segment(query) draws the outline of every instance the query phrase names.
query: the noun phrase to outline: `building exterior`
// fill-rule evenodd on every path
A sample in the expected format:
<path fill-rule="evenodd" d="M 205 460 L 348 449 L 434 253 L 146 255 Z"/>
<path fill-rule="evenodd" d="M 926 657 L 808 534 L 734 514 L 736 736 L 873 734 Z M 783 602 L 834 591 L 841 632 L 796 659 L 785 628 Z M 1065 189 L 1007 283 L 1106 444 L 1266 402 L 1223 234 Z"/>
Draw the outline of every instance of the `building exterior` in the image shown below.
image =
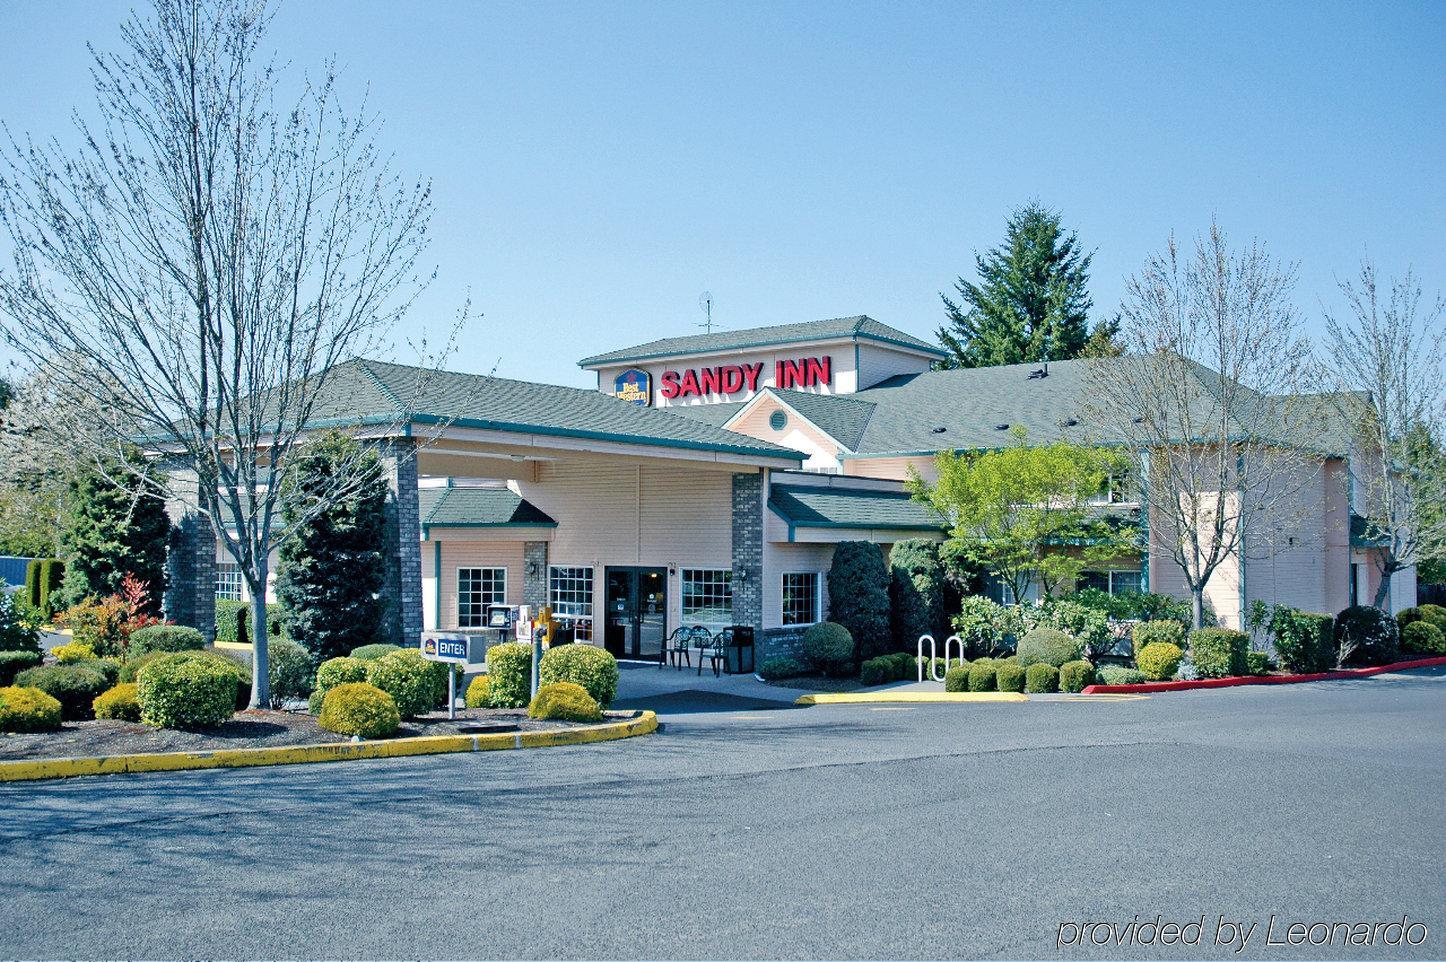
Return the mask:
<path fill-rule="evenodd" d="M 331 423 L 353 423 L 361 437 L 385 449 L 394 495 L 394 542 L 387 584 L 395 636 L 409 639 L 425 628 L 478 630 L 488 603 L 550 605 L 565 635 L 631 658 L 656 658 L 666 635 L 681 625 L 751 625 L 768 639 L 765 648 L 786 650 L 804 626 L 828 616 L 826 574 L 837 542 L 864 539 L 886 548 L 905 538 L 944 538 L 941 519 L 903 491 L 909 469 L 931 479 L 938 450 L 984 451 L 1008 443 L 1010 427 L 1023 426 L 1033 442 L 1099 440 L 1083 411 L 1088 361 L 1053 363 L 1041 377 L 1036 364 L 936 372 L 940 349 L 865 316 L 668 339 L 585 358 L 579 364 L 599 377 L 592 391 L 357 360 L 335 369 L 324 417 Z M 1300 538 L 1222 567 L 1206 592 L 1222 623 L 1237 627 L 1255 599 L 1333 613 L 1374 593 L 1372 548 L 1352 529 L 1349 451 L 1322 459 Z M 1182 579 L 1154 533 L 1139 551 L 1086 574 L 1084 583 L 1113 592 L 1149 590 L 1184 595 Z M 217 595 L 240 597 L 243 591 L 208 537 L 193 535 L 173 568 L 188 616 L 206 627 L 204 578 L 214 578 Z M 1402 572 L 1392 592 L 1393 609 L 1414 604 L 1414 572 Z M 1139 511 L 1103 491 L 1101 510 Z M 997 600 L 1012 602 L 998 585 L 989 585 Z"/>

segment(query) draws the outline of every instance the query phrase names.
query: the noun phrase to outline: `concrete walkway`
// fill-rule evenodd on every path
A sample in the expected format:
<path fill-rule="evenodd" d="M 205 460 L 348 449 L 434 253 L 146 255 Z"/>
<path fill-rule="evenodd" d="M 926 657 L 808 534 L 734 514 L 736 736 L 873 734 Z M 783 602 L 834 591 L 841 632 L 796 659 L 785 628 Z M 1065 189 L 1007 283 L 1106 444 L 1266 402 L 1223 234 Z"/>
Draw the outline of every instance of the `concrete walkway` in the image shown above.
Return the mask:
<path fill-rule="evenodd" d="M 649 708 L 662 714 L 795 707 L 793 703 L 800 696 L 812 693 L 811 689 L 776 686 L 761 681 L 751 674 L 723 675 L 715 677 L 706 666 L 699 676 L 696 667 L 679 670 L 670 666 L 662 668 L 653 663 L 621 662 L 618 694 L 611 707 L 623 709 Z M 909 691 L 943 692 L 943 683 L 906 681 L 863 689 L 868 692 Z"/>

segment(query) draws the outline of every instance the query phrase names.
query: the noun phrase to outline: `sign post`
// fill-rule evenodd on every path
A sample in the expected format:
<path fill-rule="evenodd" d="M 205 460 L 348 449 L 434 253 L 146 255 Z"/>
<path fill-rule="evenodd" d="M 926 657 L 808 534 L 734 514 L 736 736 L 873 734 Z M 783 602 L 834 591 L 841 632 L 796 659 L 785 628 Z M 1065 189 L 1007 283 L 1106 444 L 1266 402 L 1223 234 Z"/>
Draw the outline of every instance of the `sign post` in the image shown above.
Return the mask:
<path fill-rule="evenodd" d="M 465 634 L 442 632 L 422 632 L 419 650 L 424 659 L 448 664 L 448 718 L 455 721 L 456 679 L 459 666 L 462 671 L 480 670 L 482 664 L 474 663 L 471 657 L 474 639 Z"/>

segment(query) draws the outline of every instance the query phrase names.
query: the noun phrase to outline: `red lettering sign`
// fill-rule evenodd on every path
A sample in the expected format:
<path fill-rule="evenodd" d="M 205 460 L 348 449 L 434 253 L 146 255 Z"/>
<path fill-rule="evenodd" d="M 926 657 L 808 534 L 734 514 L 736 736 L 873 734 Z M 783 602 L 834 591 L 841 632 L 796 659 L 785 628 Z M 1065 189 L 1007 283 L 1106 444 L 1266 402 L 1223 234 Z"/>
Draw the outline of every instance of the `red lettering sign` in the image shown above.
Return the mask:
<path fill-rule="evenodd" d="M 666 371 L 660 377 L 660 393 L 663 398 L 670 399 L 721 394 L 728 395 L 741 391 L 756 392 L 759 388 L 764 361 L 750 364 L 733 364 L 678 371 Z M 826 356 L 776 361 L 774 383 L 781 388 L 828 386 L 831 382 L 831 357 Z"/>

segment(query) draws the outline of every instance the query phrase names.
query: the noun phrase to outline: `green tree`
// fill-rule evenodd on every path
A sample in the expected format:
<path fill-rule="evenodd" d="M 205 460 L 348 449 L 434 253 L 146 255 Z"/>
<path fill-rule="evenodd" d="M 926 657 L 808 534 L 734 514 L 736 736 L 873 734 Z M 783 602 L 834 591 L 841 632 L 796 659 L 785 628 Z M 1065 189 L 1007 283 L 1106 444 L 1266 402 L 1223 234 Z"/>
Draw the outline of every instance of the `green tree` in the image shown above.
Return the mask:
<path fill-rule="evenodd" d="M 1015 429 L 1010 447 L 981 454 L 956 454 L 946 450 L 937 455 L 938 480 L 931 485 L 911 471 L 910 487 L 918 499 L 933 506 L 949 523 L 952 552 L 967 557 L 1008 584 L 1018 599 L 1024 597 L 1031 580 L 1037 579 L 1045 594 L 1072 587 L 1085 568 L 1137 548 L 1135 527 L 1103 511 L 1099 495 L 1128 471 L 1128 461 L 1118 453 L 1101 448 L 1062 443 L 1031 447 L 1023 429 Z"/>
<path fill-rule="evenodd" d="M 893 650 L 889 605 L 889 574 L 883 553 L 878 545 L 862 541 L 845 541 L 836 545 L 827 580 L 830 599 L 830 620 L 847 628 L 855 640 L 855 663 Z"/>
<path fill-rule="evenodd" d="M 72 482 L 68 508 L 59 537 L 59 554 L 67 564 L 57 604 L 59 608 L 69 607 L 91 596 L 118 594 L 125 574 L 132 574 L 149 589 L 149 615 L 160 614 L 160 601 L 164 593 L 166 555 L 171 524 L 162 502 L 149 492 L 153 482 L 118 470 L 87 472 Z M 112 478 L 131 478 L 128 484 L 118 484 Z"/>
<path fill-rule="evenodd" d="M 1087 289 L 1092 255 L 1082 252 L 1076 233 L 1065 231 L 1060 214 L 1035 203 L 1016 209 L 1007 221 L 1005 242 L 984 254 L 976 254 L 977 284 L 961 277 L 956 280 L 957 301 L 941 293 L 949 322 L 936 333 L 950 357 L 944 366 L 966 368 L 1114 354 L 1113 341 L 1118 322 L 1102 321 L 1091 331 L 1087 318 L 1093 303 Z"/>
<path fill-rule="evenodd" d="M 895 543 L 889 554 L 891 611 L 895 644 L 901 650 L 912 650 L 921 635 L 928 634 L 938 636 L 946 624 L 945 604 L 946 572 L 940 557 L 938 542 L 927 539 L 910 539 Z"/>
<path fill-rule="evenodd" d="M 388 488 L 379 459 L 355 440 L 334 433 L 310 446 L 294 465 L 285 483 L 294 489 L 286 496 L 284 521 L 295 533 L 279 550 L 276 598 L 288 610 L 288 634 L 320 660 L 341 656 L 362 645 L 385 639 L 383 622 L 384 604 L 380 595 L 384 578 L 385 510 Z M 370 471 L 370 480 L 357 486 L 344 498 L 335 499 L 336 474 Z"/>

